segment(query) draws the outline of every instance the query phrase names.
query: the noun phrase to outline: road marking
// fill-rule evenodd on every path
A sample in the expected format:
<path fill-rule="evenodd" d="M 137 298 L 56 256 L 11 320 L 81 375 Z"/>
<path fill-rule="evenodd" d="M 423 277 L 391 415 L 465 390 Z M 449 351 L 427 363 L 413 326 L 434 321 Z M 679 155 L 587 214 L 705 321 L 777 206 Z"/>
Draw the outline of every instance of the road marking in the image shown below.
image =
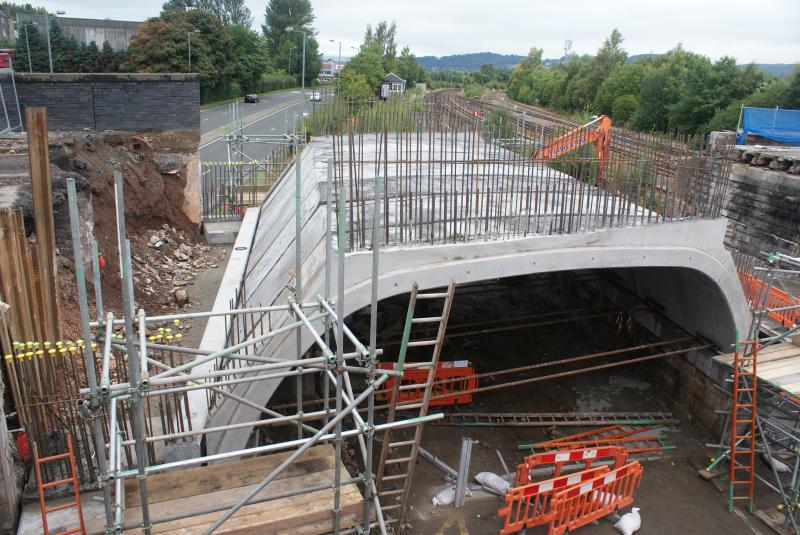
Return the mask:
<path fill-rule="evenodd" d="M 436 535 L 445 535 L 445 531 L 453 525 L 453 519 L 451 518 L 446 520 L 436 533 Z M 458 518 L 458 528 L 461 535 L 470 535 L 468 530 L 467 530 L 465 522 L 462 518 Z"/>
<path fill-rule="evenodd" d="M 289 109 L 305 101 L 299 101 L 257 119 L 251 122 L 244 125 L 240 128 L 235 129 L 234 131 L 239 131 L 250 126 L 255 123 L 272 116 L 276 114 Z M 206 147 L 222 139 L 225 136 L 219 136 L 213 140 L 206 143 L 200 146 L 197 150 L 201 150 Z"/>

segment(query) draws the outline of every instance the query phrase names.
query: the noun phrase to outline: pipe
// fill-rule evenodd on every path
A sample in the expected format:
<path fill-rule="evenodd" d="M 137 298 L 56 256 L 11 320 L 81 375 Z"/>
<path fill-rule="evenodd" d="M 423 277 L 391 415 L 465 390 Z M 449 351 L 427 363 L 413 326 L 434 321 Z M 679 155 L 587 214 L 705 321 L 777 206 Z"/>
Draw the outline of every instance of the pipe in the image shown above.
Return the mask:
<path fill-rule="evenodd" d="M 108 312 L 106 319 L 106 331 L 103 349 L 100 391 L 101 395 L 108 395 L 110 388 L 110 366 L 111 344 L 113 329 L 113 322 L 114 316 L 112 312 Z"/>
<path fill-rule="evenodd" d="M 263 335 L 259 336 L 196 360 L 196 361 L 179 366 L 167 372 L 163 372 L 156 375 L 153 379 L 167 377 L 194 367 L 207 362 L 215 360 L 221 357 L 225 357 L 242 349 L 251 346 L 292 330 L 303 325 L 302 320 L 279 328 Z M 309 318 L 313 321 L 325 316 L 321 313 L 313 315 Z"/>
<path fill-rule="evenodd" d="M 102 427 L 99 420 L 93 413 L 97 401 L 96 396 L 98 389 L 96 370 L 91 341 L 91 334 L 89 324 L 89 316 L 85 278 L 83 267 L 83 257 L 81 247 L 80 218 L 77 203 L 77 196 L 74 178 L 67 178 L 67 185 L 71 234 L 73 246 L 73 257 L 75 265 L 76 284 L 78 289 L 79 307 L 83 338 L 86 342 L 85 362 L 88 382 L 92 397 L 90 401 L 91 407 L 80 402 L 79 406 L 82 416 L 90 421 L 90 427 L 95 443 L 99 473 L 106 474 L 108 470 L 106 459 Z M 104 500 L 106 521 L 107 525 L 111 525 L 114 519 L 111 504 L 111 493 L 107 486 L 101 483 Z"/>
<path fill-rule="evenodd" d="M 172 314 L 146 317 L 147 323 L 156 323 L 168 321 L 189 319 L 206 318 L 218 316 L 263 313 L 285 311 L 289 310 L 289 305 L 273 305 L 275 306 L 256 307 L 252 307 L 237 309 L 232 309 L 221 311 L 191 312 L 193 313 Z M 302 303 L 300 306 L 305 309 L 315 309 L 319 307 L 318 303 Z M 94 327 L 99 326 L 101 322 L 91 322 L 89 326 Z M 123 324 L 123 320 L 115 320 L 115 325 L 119 325 Z"/>
<path fill-rule="evenodd" d="M 115 172 L 115 201 L 117 216 L 117 231 L 119 247 L 124 324 L 125 328 L 128 360 L 128 373 L 129 381 L 133 387 L 131 412 L 133 432 L 136 443 L 135 449 L 138 468 L 138 474 L 139 492 L 141 497 L 142 527 L 143 535 L 150 535 L 151 529 L 149 522 L 149 505 L 146 480 L 147 452 L 144 438 L 146 430 L 144 407 L 144 399 L 139 395 L 138 390 L 141 386 L 141 367 L 138 353 L 133 343 L 134 337 L 133 332 L 134 299 L 131 267 L 130 244 L 126 234 L 123 179 L 121 172 Z"/>

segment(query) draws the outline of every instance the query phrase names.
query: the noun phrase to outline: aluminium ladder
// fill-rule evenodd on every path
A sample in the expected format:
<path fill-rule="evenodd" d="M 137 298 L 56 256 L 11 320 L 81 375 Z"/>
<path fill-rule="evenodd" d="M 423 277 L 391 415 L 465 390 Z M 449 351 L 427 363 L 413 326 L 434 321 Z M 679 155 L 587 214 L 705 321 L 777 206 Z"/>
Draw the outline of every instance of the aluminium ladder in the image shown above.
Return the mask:
<path fill-rule="evenodd" d="M 34 442 L 34 463 L 38 495 L 42 517 L 43 535 L 50 535 L 47 519 L 49 513 L 75 507 L 80 526 L 58 532 L 54 535 L 68 535 L 77 533 L 86 534 L 80 497 L 79 484 L 76 473 L 75 457 L 73 448 L 72 437 L 67 435 L 67 452 L 60 454 L 44 457 L 39 456 L 37 446 Z M 46 488 L 56 487 L 63 484 L 72 484 L 75 500 L 51 507 L 46 507 L 44 492 Z M 41 465 L 48 462 L 62 461 L 68 458 L 71 475 L 66 478 L 45 483 L 43 482 L 41 472 Z"/>
<path fill-rule="evenodd" d="M 757 420 L 756 394 L 757 386 L 757 364 L 758 342 L 748 342 L 750 350 L 739 351 L 738 347 L 734 354 L 732 403 L 730 416 L 729 497 L 728 509 L 732 512 L 736 500 L 747 500 L 749 512 L 753 512 L 755 460 L 755 449 Z"/>
<path fill-rule="evenodd" d="M 402 381 L 398 378 L 394 383 L 390 396 L 387 423 L 395 421 L 397 410 L 418 410 L 420 418 L 427 415 L 428 407 L 433 388 L 434 379 L 442 348 L 455 290 L 455 283 L 451 280 L 445 292 L 435 293 L 420 293 L 416 282 L 412 287 L 409 303 L 409 315 L 412 319 L 404 335 L 398 360 L 400 368 L 429 369 L 426 383 L 401 386 Z M 396 522 L 401 525 L 404 518 L 415 465 L 423 430 L 423 424 L 417 424 L 414 428 L 414 439 L 393 441 L 391 431 L 385 431 L 376 481 L 376 485 L 383 512 L 390 512 L 395 518 L 390 522 Z M 418 300 L 442 300 L 441 314 L 435 316 L 421 317 L 413 317 Z M 431 360 L 424 362 L 403 364 L 406 350 L 415 347 L 431 347 Z M 417 339 L 409 341 L 413 327 L 419 326 L 436 328 L 436 337 L 429 339 Z M 412 388 L 418 389 L 424 386 L 422 398 L 396 403 L 400 392 Z M 396 474 L 387 474 L 387 467 L 394 467 L 400 471 Z M 385 503 L 384 499 L 392 497 L 397 503 Z"/>

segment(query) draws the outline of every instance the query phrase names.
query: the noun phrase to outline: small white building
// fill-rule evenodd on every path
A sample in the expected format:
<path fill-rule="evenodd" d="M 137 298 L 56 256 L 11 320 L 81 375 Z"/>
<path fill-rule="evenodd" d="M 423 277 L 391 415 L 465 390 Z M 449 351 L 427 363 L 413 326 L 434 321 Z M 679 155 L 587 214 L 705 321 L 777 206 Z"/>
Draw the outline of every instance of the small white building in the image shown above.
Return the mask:
<path fill-rule="evenodd" d="M 381 80 L 380 93 L 380 97 L 385 100 L 389 98 L 392 94 L 396 94 L 400 95 L 404 94 L 406 87 L 406 81 L 402 79 L 394 73 L 389 73 Z"/>

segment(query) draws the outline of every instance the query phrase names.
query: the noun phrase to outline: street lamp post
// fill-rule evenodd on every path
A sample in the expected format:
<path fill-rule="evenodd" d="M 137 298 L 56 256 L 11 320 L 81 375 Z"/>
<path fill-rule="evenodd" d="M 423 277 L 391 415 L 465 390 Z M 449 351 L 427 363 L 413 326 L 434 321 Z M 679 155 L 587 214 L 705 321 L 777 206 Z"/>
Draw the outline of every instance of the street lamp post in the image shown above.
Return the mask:
<path fill-rule="evenodd" d="M 49 70 L 52 75 L 53 72 L 53 66 L 51 45 L 50 34 L 49 20 L 50 16 L 49 13 L 45 15 L 45 21 L 47 41 L 48 50 Z"/>
<path fill-rule="evenodd" d="M 29 42 L 28 33 L 28 23 L 25 23 L 24 28 L 26 44 L 27 53 L 29 66 L 29 72 L 32 73 L 32 62 L 31 58 Z"/>
<path fill-rule="evenodd" d="M 341 56 L 342 42 L 333 39 L 329 39 L 331 43 L 338 43 L 339 47 L 338 59 L 335 70 L 337 81 L 337 96 L 340 91 L 339 68 L 340 63 L 341 65 Z"/>
<path fill-rule="evenodd" d="M 192 72 L 191 61 L 191 34 L 194 33 L 200 33 L 200 31 L 196 29 L 187 32 L 188 40 L 188 70 L 190 74 Z"/>
<path fill-rule="evenodd" d="M 303 34 L 303 41 L 302 54 L 303 52 L 302 61 L 302 70 L 301 87 L 303 95 L 305 96 L 305 72 L 306 50 L 306 43 L 307 31 L 300 29 L 296 29 L 290 26 L 286 28 L 286 32 L 298 32 Z"/>

